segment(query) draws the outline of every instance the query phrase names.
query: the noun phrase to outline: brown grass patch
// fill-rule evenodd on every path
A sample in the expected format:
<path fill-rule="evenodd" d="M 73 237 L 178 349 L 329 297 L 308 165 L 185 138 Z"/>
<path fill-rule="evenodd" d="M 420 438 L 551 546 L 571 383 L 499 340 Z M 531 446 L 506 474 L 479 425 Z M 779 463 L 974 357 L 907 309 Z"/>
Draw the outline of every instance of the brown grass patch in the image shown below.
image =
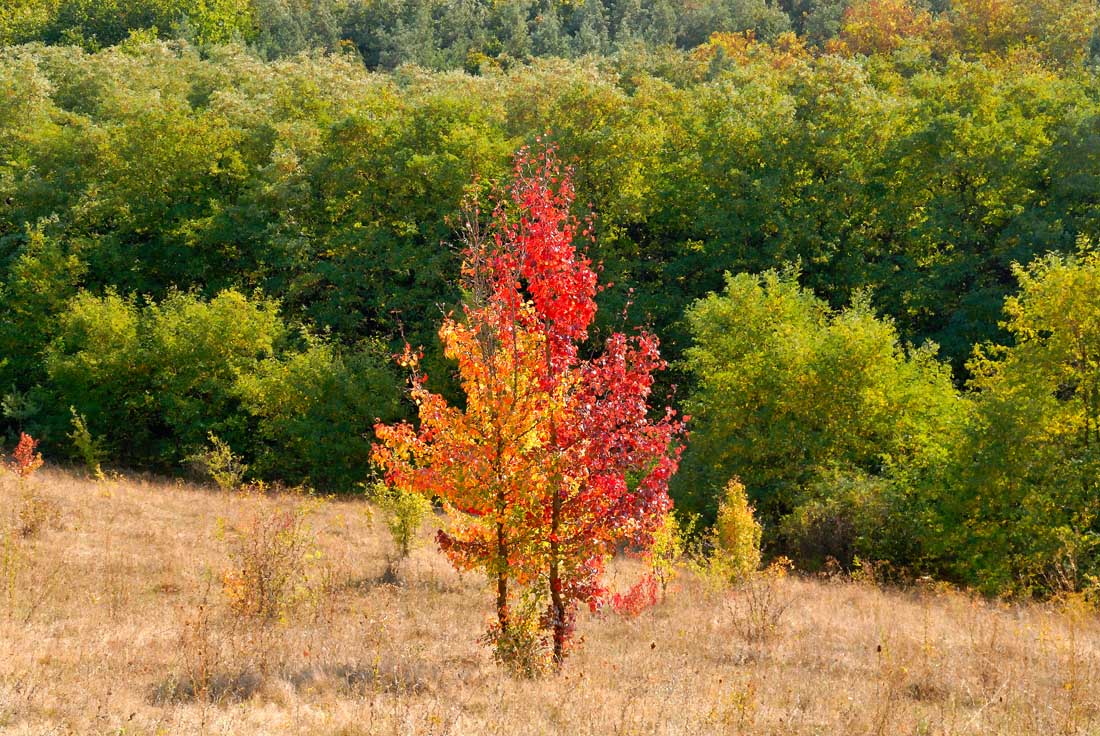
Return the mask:
<path fill-rule="evenodd" d="M 1100 619 L 1075 604 L 1007 605 L 939 589 L 889 593 L 867 585 L 786 577 L 774 583 L 787 609 L 761 642 L 738 633 L 736 593 L 714 596 L 686 572 L 675 581 L 666 601 L 634 618 L 584 615 L 577 626 L 583 643 L 559 676 L 530 681 L 506 677 L 479 641 L 490 619 L 491 595 L 483 579 L 456 574 L 428 543 L 394 573 L 385 574 L 392 551 L 388 532 L 366 514 L 361 500 L 324 503 L 310 517 L 319 557 L 309 563 L 310 595 L 281 621 L 242 623 L 223 599 L 218 576 L 228 563 L 216 520 L 231 517 L 235 496 L 177 483 L 138 478 L 96 484 L 50 468 L 35 477 L 41 491 L 61 512 L 60 524 L 45 524 L 34 536 L 5 536 L 13 564 L 0 570 L 0 732 L 14 734 L 304 734 L 326 736 L 384 733 L 424 734 L 1088 734 L 1100 732 Z M 12 478 L 0 478 L 0 518 L 9 519 L 18 494 Z M 635 561 L 623 560 L 612 566 L 619 585 L 628 585 L 639 572 Z M 279 497 L 257 501 L 276 507 Z"/>

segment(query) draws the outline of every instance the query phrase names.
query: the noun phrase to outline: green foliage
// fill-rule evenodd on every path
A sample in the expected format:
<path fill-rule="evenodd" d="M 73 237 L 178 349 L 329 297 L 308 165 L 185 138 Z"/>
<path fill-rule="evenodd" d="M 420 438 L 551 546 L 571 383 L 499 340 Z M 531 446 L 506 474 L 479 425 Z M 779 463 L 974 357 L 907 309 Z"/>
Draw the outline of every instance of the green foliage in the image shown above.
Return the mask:
<path fill-rule="evenodd" d="M 239 488 L 249 468 L 227 443 L 211 432 L 209 436 L 209 446 L 187 459 L 202 473 L 212 479 L 221 490 L 225 492 L 235 491 Z"/>
<path fill-rule="evenodd" d="M 784 544 L 803 566 L 816 569 L 828 568 L 831 560 L 840 565 L 842 569 L 851 569 L 857 559 L 884 560 L 913 564 L 919 561 L 921 538 L 916 534 L 917 522 L 895 493 L 901 483 L 895 479 L 872 475 L 862 471 L 831 469 L 821 473 L 805 492 L 792 512 L 781 521 L 780 534 Z"/>
<path fill-rule="evenodd" d="M 385 350 L 376 343 L 369 343 L 357 350 L 347 350 L 331 343 L 310 339 L 302 352 L 292 352 L 260 362 L 252 372 L 239 374 L 235 388 L 244 409 L 256 422 L 254 471 L 264 477 L 348 491 L 370 474 L 370 441 L 363 429 L 381 418 L 389 422 L 399 417 L 399 379 Z"/>
<path fill-rule="evenodd" d="M 417 535 L 424 521 L 432 513 L 432 505 L 430 500 L 419 494 L 380 485 L 375 487 L 372 497 L 385 516 L 385 522 L 398 553 L 399 559 L 406 559 L 418 541 Z"/>
<path fill-rule="evenodd" d="M 1015 270 L 1021 292 L 1005 301 L 1006 328 L 1015 340 L 1013 346 L 983 347 L 974 353 L 972 386 L 977 392 L 977 421 L 966 442 L 958 448 L 954 483 L 944 495 L 943 544 L 954 559 L 955 574 L 989 592 L 1055 592 L 1076 590 L 1088 576 L 1100 573 L 1100 510 L 1097 483 L 1100 469 L 1100 257 L 1087 241 L 1074 255 L 1050 255 Z"/>
<path fill-rule="evenodd" d="M 75 294 L 86 267 L 76 250 L 47 235 L 44 227 L 30 228 L 13 254 L 4 279 L 0 283 L 0 311 L 5 315 L 0 324 L 0 354 L 5 356 L 6 364 L 0 367 L 0 385 L 9 386 L 14 384 L 25 390 L 42 378 L 41 352 L 53 336 L 57 315 L 63 311 L 69 299 Z"/>
<path fill-rule="evenodd" d="M 681 560 L 687 548 L 687 540 L 693 535 L 697 518 L 690 517 L 682 523 L 674 511 L 669 511 L 664 517 L 661 523 L 652 534 L 652 542 L 646 553 L 646 563 L 660 587 L 662 598 L 666 596 L 669 582 L 675 577 Z"/>
<path fill-rule="evenodd" d="M 102 471 L 101 464 L 106 455 L 101 438 L 97 438 L 92 435 L 83 416 L 77 413 L 74 407 L 70 407 L 72 417 L 71 421 L 72 430 L 68 435 L 78 456 L 84 463 L 86 470 L 97 480 L 103 479 L 104 475 Z"/>
<path fill-rule="evenodd" d="M 59 409 L 61 405 L 73 408 L 93 426 L 99 428 L 112 457 L 127 462 L 151 462 L 156 454 L 152 449 L 159 424 L 150 392 L 152 367 L 144 363 L 147 353 L 142 344 L 139 308 L 135 302 L 111 292 L 100 298 L 83 291 L 72 299 L 57 321 L 57 338 L 46 348 L 44 363 L 52 403 L 57 407 L 59 429 L 69 423 Z"/>
<path fill-rule="evenodd" d="M 1100 174 L 1100 106 L 1091 70 L 1096 10 L 1093 2 L 933 3 L 932 21 L 867 57 L 833 52 L 848 0 L 653 2 L 298 0 L 218 1 L 15 0 L 0 4 L 0 331 L 3 434 L 33 431 L 47 452 L 69 453 L 73 406 L 101 442 L 106 463 L 174 470 L 215 431 L 262 477 L 350 490 L 368 476 L 366 427 L 399 417 L 400 384 L 383 357 L 405 341 L 423 345 L 433 388 L 454 391 L 432 325 L 457 299 L 451 225 L 465 195 L 484 198 L 518 146 L 550 130 L 564 157 L 575 162 L 579 201 L 593 203 L 597 241 L 592 254 L 614 286 L 601 293 L 601 335 L 621 320 L 652 325 L 697 418 L 677 493 L 681 506 L 712 522 L 727 478 L 742 476 L 773 546 L 812 566 L 827 556 L 885 561 L 999 589 L 1049 590 L 1091 565 L 1094 526 L 1077 490 L 1093 461 L 1074 439 L 1082 386 L 1042 363 L 1026 328 L 1000 325 L 1004 300 L 1018 288 L 1011 265 L 1071 250 L 1078 237 L 1100 238 L 1095 182 Z M 801 293 L 789 276 L 741 277 L 723 297 L 723 273 L 764 273 L 799 262 Z M 942 363 L 926 342 L 938 343 L 959 387 L 973 376 L 977 402 L 959 398 Z M 780 6 L 812 48 L 784 36 Z M 966 369 L 974 345 L 991 341 L 1008 347 L 987 349 Z M 767 44 L 710 33 L 751 30 Z M 1072 310 L 1052 285 L 1042 298 Z M 1049 276 L 1067 294 L 1075 282 Z M 594 49 L 608 56 L 566 60 Z M 341 53 L 294 55 L 313 47 Z"/>
<path fill-rule="evenodd" d="M 172 294 L 161 303 L 136 301 L 110 293 L 100 298 L 81 292 L 59 318 L 58 337 L 46 348 L 46 391 L 55 405 L 66 399 L 90 426 L 97 427 L 107 455 L 125 462 L 172 468 L 196 454 L 205 454 L 207 437 L 215 434 L 248 459 L 256 476 L 347 490 L 368 474 L 370 445 L 362 430 L 380 417 L 398 417 L 399 382 L 378 344 L 351 351 L 309 337 L 301 349 L 291 345 L 276 302 L 227 290 L 207 302 L 191 294 Z"/>
<path fill-rule="evenodd" d="M 186 294 L 173 294 L 162 302 L 140 304 L 112 293 L 100 298 L 82 292 L 61 316 L 59 335 L 47 349 L 45 361 L 49 388 L 56 396 L 67 397 L 92 426 L 101 427 L 113 451 L 130 461 L 174 466 L 203 445 L 209 432 L 225 433 L 233 443 L 245 444 L 249 436 L 247 421 L 240 414 L 235 379 L 271 355 L 284 330 L 275 304 L 227 290 L 208 302 Z"/>
<path fill-rule="evenodd" d="M 696 425 L 677 487 L 680 502 L 713 514 L 726 478 L 740 476 L 770 525 L 792 511 L 825 468 L 832 467 L 884 476 L 894 466 L 917 468 L 940 461 L 965 410 L 952 385 L 948 369 L 935 359 L 935 348 L 903 349 L 892 322 L 877 318 L 863 296 L 850 307 L 837 313 L 798 284 L 796 272 L 772 272 L 760 276 L 728 276 L 726 290 L 697 302 L 685 316 L 696 341 L 686 353 L 686 363 L 698 381 L 687 405 Z"/>

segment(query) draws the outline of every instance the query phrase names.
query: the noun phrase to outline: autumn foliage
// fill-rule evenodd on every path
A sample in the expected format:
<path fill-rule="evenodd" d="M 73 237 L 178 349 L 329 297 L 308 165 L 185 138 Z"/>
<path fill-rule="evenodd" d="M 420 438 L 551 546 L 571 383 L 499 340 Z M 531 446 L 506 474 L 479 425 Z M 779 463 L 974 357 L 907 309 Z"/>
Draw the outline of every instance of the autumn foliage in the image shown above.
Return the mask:
<path fill-rule="evenodd" d="M 19 442 L 13 452 L 10 459 L 4 463 L 6 467 L 21 478 L 27 478 L 43 465 L 43 460 L 41 454 L 35 451 L 39 442 L 26 433 L 21 433 Z"/>
<path fill-rule="evenodd" d="M 579 605 L 598 606 L 606 592 L 601 580 L 605 560 L 623 543 L 645 546 L 671 504 L 666 487 L 678 464 L 683 423 L 670 408 L 653 420 L 648 407 L 654 373 L 664 368 L 656 337 L 646 332 L 608 334 L 600 350 L 581 353 L 596 313 L 597 273 L 575 242 L 591 239 L 591 226 L 570 213 L 574 197 L 571 173 L 556 161 L 552 147 L 537 154 L 525 149 L 516 156 L 512 182 L 483 227 L 475 207 L 466 218 L 462 284 L 466 298 L 459 315 L 445 317 L 439 333 L 447 357 L 456 362 L 466 407 L 455 406 L 427 388 L 417 352 L 407 348 L 400 361 L 412 371 L 412 396 L 419 412 L 419 429 L 407 423 L 378 426 L 374 456 L 390 486 L 441 498 L 459 513 L 454 529 L 438 534 L 439 545 L 458 568 L 485 570 L 497 580 L 495 632 L 507 636 L 515 585 L 546 602 L 540 623 L 555 663 L 561 664 Z"/>
<path fill-rule="evenodd" d="M 890 53 L 902 45 L 907 38 L 918 37 L 928 32 L 933 22 L 932 16 L 907 0 L 863 0 L 850 5 L 844 15 L 840 37 L 850 49 L 858 53 Z"/>

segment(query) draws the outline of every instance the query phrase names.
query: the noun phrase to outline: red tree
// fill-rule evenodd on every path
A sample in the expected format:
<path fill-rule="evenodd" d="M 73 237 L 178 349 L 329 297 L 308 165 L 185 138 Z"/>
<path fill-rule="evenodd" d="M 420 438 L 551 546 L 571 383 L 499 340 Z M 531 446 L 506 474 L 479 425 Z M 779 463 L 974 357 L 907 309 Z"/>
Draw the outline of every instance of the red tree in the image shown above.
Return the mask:
<path fill-rule="evenodd" d="M 43 460 L 41 454 L 35 452 L 39 442 L 25 433 L 21 433 L 19 442 L 12 454 L 11 459 L 6 465 L 10 471 L 15 473 L 21 478 L 27 478 L 43 465 Z"/>
<path fill-rule="evenodd" d="M 678 463 L 683 425 L 670 408 L 652 419 L 648 407 L 655 372 L 664 368 L 654 335 L 612 333 L 594 358 L 580 355 L 596 311 L 597 276 L 590 261 L 576 248 L 576 240 L 592 240 L 591 227 L 570 214 L 574 196 L 570 170 L 560 168 L 551 149 L 535 155 L 524 149 L 517 155 L 511 187 L 491 215 L 488 234 L 481 231 L 476 210 L 466 221 L 463 285 L 467 294 L 462 321 L 447 316 L 440 332 L 447 356 L 456 360 L 467 406 L 460 410 L 426 388 L 412 352 L 406 349 L 405 363 L 413 368 L 413 398 L 419 408 L 420 430 L 409 425 L 379 426 L 375 457 L 390 484 L 403 489 L 444 498 L 465 515 L 457 531 L 438 534 L 441 547 L 457 566 L 487 570 L 497 578 L 497 629 L 508 632 L 510 580 L 544 593 L 548 606 L 541 622 L 549 633 L 554 664 L 562 663 L 578 604 L 598 605 L 604 592 L 600 577 L 606 560 L 622 542 L 644 546 L 671 505 L 666 486 Z"/>

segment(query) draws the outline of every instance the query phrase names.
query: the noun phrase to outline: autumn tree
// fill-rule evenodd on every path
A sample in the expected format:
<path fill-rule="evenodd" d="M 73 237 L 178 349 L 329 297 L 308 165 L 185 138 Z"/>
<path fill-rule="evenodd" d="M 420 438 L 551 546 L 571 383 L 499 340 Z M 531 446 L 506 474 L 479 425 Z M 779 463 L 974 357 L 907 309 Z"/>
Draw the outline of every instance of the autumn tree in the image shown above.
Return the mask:
<path fill-rule="evenodd" d="M 439 332 L 447 357 L 456 361 L 466 406 L 455 406 L 427 388 L 415 352 L 407 349 L 401 361 L 413 370 L 412 393 L 421 424 L 378 425 L 375 457 L 391 486 L 442 498 L 460 512 L 456 529 L 438 534 L 440 546 L 458 568 L 487 570 L 497 581 L 497 635 L 508 635 L 511 583 L 519 584 L 547 604 L 540 625 L 548 637 L 555 666 L 563 660 L 579 604 L 598 606 L 605 591 L 600 579 L 604 564 L 619 543 L 646 545 L 671 505 L 666 487 L 678 464 L 683 423 L 670 408 L 652 419 L 648 405 L 655 373 L 664 368 L 656 338 L 647 332 L 610 334 L 590 357 L 582 355 L 596 311 L 597 273 L 575 241 L 592 239 L 591 225 L 571 215 L 574 193 L 570 170 L 560 167 L 552 148 L 536 154 L 524 149 L 516 158 L 511 186 L 494 210 L 484 232 L 473 209 L 466 221 L 462 283 L 466 296 L 460 316 L 447 316 Z"/>
<path fill-rule="evenodd" d="M 931 15 L 906 0 L 863 0 L 850 6 L 843 15 L 840 37 L 854 52 L 866 54 L 893 52 L 909 38 L 918 37 L 927 32 L 932 22 Z"/>

